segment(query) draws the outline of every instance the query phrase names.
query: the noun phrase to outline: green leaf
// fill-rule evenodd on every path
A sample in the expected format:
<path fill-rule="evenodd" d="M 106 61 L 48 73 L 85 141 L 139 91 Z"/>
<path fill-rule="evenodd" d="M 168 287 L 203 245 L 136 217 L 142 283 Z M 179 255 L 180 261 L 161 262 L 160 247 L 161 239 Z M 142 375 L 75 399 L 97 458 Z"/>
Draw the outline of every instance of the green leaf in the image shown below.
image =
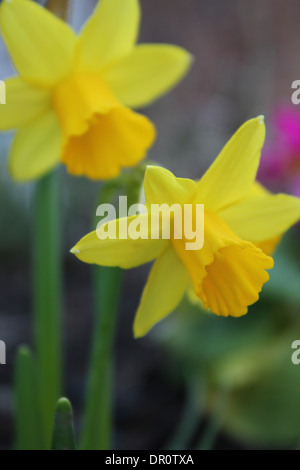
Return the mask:
<path fill-rule="evenodd" d="M 15 409 L 15 418 L 16 448 L 19 450 L 39 450 L 43 449 L 41 426 L 39 419 L 38 400 L 35 365 L 33 357 L 29 349 L 23 346 L 18 349 L 17 353 L 15 369 L 15 389 L 14 393 Z"/>
<path fill-rule="evenodd" d="M 55 413 L 53 432 L 52 445 L 52 450 L 75 450 L 75 437 L 73 419 L 73 413 L 71 404 L 68 399 L 62 398 L 58 401 Z"/>
<path fill-rule="evenodd" d="M 50 450 L 53 415 L 57 401 L 61 395 L 63 371 L 62 332 L 62 262 L 60 240 L 60 208 L 59 173 L 55 170 L 36 182 L 35 195 L 35 208 L 33 234 L 33 295 L 35 342 L 37 377 L 39 392 L 39 405 L 40 405 L 44 439 L 46 439 L 48 448 Z"/>
<path fill-rule="evenodd" d="M 300 366 L 292 364 L 291 358 L 292 352 L 291 345 L 293 341 L 300 338 L 300 324 L 299 313 L 289 305 L 272 298 L 262 300 L 250 309 L 247 316 L 239 318 L 219 318 L 183 303 L 176 314 L 162 325 L 157 331 L 156 337 L 161 341 L 176 360 L 177 370 L 185 380 L 182 371 L 194 380 L 204 371 L 208 387 L 208 399 L 206 405 L 207 412 L 213 412 L 211 399 L 221 387 L 230 387 L 232 393 L 224 422 L 224 429 L 236 439 L 244 440 L 249 445 L 265 447 L 269 446 L 284 447 L 293 446 L 300 440 Z"/>

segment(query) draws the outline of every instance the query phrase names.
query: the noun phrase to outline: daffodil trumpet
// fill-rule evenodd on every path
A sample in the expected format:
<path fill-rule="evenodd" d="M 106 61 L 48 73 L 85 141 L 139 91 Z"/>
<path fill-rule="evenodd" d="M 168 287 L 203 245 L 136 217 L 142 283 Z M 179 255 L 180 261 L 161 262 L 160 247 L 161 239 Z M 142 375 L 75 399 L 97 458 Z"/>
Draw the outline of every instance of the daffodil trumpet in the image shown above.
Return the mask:
<path fill-rule="evenodd" d="M 155 138 L 155 127 L 149 119 L 133 110 L 148 105 L 170 90 L 184 77 L 192 62 L 191 55 L 182 48 L 167 44 L 136 44 L 140 20 L 139 0 L 101 0 L 78 36 L 67 24 L 31 0 L 3 0 L 0 7 L 0 27 L 3 38 L 19 76 L 6 80 L 7 105 L 0 110 L 0 130 L 16 129 L 9 160 L 9 169 L 15 181 L 28 181 L 42 177 L 62 162 L 72 175 L 104 180 L 117 177 L 123 168 L 134 167 L 145 157 Z"/>
<path fill-rule="evenodd" d="M 283 234 L 300 219 L 300 199 L 286 194 L 272 194 L 255 181 L 265 136 L 264 118 L 260 116 L 243 124 L 225 146 L 213 164 L 199 181 L 177 178 L 170 172 L 162 168 L 152 166 L 147 168 L 144 181 L 145 200 L 148 208 L 153 204 L 166 204 L 170 207 L 174 204 L 204 204 L 204 244 L 202 248 L 194 251 L 186 249 L 184 235 L 181 240 L 171 236 L 168 241 L 161 236 L 161 226 L 155 227 L 159 236 L 155 239 L 145 236 L 132 240 L 126 233 L 114 239 L 99 240 L 96 230 L 79 241 L 71 251 L 82 261 L 107 266 L 117 266 L 127 269 L 155 260 L 138 309 L 134 324 L 134 333 L 136 337 L 143 336 L 157 323 L 173 311 L 182 299 L 185 293 L 191 292 L 207 310 L 218 315 L 239 317 L 247 313 L 249 306 L 257 302 L 262 288 L 269 278 L 268 270 L 272 269 L 274 262 L 271 255 Z M 106 231 L 115 221 L 106 222 Z M 128 231 L 128 223 L 123 230 Z"/>

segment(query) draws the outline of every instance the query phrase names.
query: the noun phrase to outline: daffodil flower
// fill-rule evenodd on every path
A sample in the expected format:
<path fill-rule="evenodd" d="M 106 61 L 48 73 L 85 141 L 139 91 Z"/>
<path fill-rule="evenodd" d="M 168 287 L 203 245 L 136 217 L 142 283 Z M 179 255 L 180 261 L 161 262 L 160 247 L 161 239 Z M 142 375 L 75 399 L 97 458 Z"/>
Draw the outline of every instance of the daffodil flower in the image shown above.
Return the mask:
<path fill-rule="evenodd" d="M 144 233 L 138 240 L 130 240 L 124 233 L 115 240 L 98 240 L 96 232 L 89 233 L 71 250 L 81 261 L 107 266 L 119 266 L 123 268 L 131 268 L 156 259 L 143 293 L 134 324 L 134 332 L 137 337 L 144 335 L 153 325 L 165 317 L 176 308 L 186 292 L 192 288 L 197 297 L 201 300 L 205 308 L 218 315 L 238 317 L 247 313 L 248 307 L 257 301 L 263 285 L 269 278 L 267 270 L 273 268 L 273 259 L 269 255 L 284 232 L 300 218 L 300 199 L 284 194 L 272 195 L 255 181 L 261 150 L 265 136 L 264 118 L 258 117 L 247 122 L 237 131 L 199 182 L 175 177 L 171 172 L 158 167 L 148 167 L 145 175 L 144 186 L 147 209 L 153 204 L 204 204 L 205 211 L 204 228 L 204 247 L 196 251 L 187 250 L 184 237 L 177 239 L 171 236 L 170 240 L 146 238 Z M 107 223 L 108 228 L 113 221 Z"/>
<path fill-rule="evenodd" d="M 68 25 L 45 9 L 30 0 L 3 0 L 0 9 L 0 24 L 1 32 L 19 76 L 6 81 L 6 105 L 0 108 L 0 130 L 16 128 L 17 133 L 12 146 L 9 165 L 14 178 L 21 181 L 32 180 L 48 172 L 60 162 L 65 164 L 69 172 L 75 175 L 84 175 L 93 179 L 107 179 L 118 176 L 122 168 L 134 166 L 143 158 L 155 137 L 155 128 L 148 119 L 130 109 L 148 105 L 179 82 L 191 65 L 191 55 L 181 48 L 170 45 L 136 45 L 140 17 L 139 0 L 101 0 L 78 36 Z"/>

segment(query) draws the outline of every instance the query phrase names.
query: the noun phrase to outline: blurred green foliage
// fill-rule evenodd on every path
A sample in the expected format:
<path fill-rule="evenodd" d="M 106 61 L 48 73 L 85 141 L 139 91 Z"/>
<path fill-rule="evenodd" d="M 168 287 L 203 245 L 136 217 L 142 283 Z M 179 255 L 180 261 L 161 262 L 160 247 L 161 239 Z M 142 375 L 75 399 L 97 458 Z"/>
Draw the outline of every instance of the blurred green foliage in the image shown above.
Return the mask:
<path fill-rule="evenodd" d="M 202 396 L 202 383 L 207 383 L 206 406 L 207 413 L 212 413 L 214 400 L 219 391 L 225 388 L 231 390 L 227 409 L 224 418 L 223 427 L 226 432 L 244 444 L 259 447 L 294 447 L 300 439 L 300 366 L 294 365 L 291 360 L 292 353 L 291 344 L 296 339 L 300 339 L 300 291 L 299 287 L 300 271 L 300 237 L 299 226 L 294 231 L 286 236 L 275 255 L 275 267 L 270 273 L 270 281 L 264 286 L 260 301 L 251 307 L 247 315 L 238 319 L 218 317 L 206 312 L 184 300 L 175 315 L 171 315 L 156 331 L 156 337 L 173 357 L 179 376 L 185 381 L 192 380 L 194 384 L 199 384 L 199 396 Z M 199 417 L 202 411 L 199 399 Z"/>

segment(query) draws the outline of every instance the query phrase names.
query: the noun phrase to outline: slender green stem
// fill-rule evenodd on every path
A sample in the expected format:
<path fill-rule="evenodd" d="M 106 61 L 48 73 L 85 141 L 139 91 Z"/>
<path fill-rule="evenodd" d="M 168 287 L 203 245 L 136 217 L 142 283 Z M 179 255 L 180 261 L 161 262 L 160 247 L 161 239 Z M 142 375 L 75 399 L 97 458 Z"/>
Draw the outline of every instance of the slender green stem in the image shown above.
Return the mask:
<path fill-rule="evenodd" d="M 16 445 L 16 450 L 41 450 L 43 445 L 40 433 L 40 427 L 37 391 L 35 369 L 35 363 L 30 350 L 26 347 L 20 347 L 17 352 L 15 368 L 14 405 L 15 403 L 15 423 Z"/>
<path fill-rule="evenodd" d="M 216 397 L 215 401 L 215 405 L 210 419 L 204 433 L 201 437 L 199 445 L 197 447 L 198 450 L 212 450 L 223 423 L 224 416 L 227 408 L 230 395 L 230 391 L 229 388 L 224 388 L 219 391 Z"/>
<path fill-rule="evenodd" d="M 118 268 L 110 268 L 96 267 L 94 274 L 94 288 L 97 293 L 96 298 L 96 308 L 100 314 L 96 320 L 93 345 L 87 394 L 87 401 L 83 426 L 82 445 L 82 449 L 87 450 L 108 450 L 111 445 L 111 410 L 110 403 L 112 355 L 116 318 L 119 302 L 122 280 L 122 271 Z"/>
<path fill-rule="evenodd" d="M 107 450 L 111 448 L 112 442 L 112 422 L 113 414 L 112 407 L 113 385 L 113 348 L 115 336 L 115 329 L 123 276 L 122 270 L 118 268 L 94 267 L 93 278 L 95 321 L 95 326 L 92 351 L 91 357 L 82 435 L 81 448 L 85 450 Z M 137 202 L 139 195 L 145 169 L 144 167 L 137 167 L 130 174 L 122 175 L 117 179 L 104 184 L 98 203 L 112 203 L 120 191 L 128 197 L 128 206 Z"/>
<path fill-rule="evenodd" d="M 44 440 L 48 448 L 50 446 L 54 411 L 58 399 L 61 394 L 62 370 L 61 318 L 61 274 L 60 251 L 60 215 L 58 182 L 58 174 L 53 173 L 36 182 L 35 209 L 33 260 L 34 265 L 33 276 L 35 324 L 35 340 L 37 363 L 37 379 Z"/>
<path fill-rule="evenodd" d="M 205 394 L 204 385 L 202 382 L 200 390 L 191 379 L 186 379 L 186 394 L 185 403 L 183 408 L 182 415 L 173 435 L 165 447 L 166 450 L 182 450 L 187 449 L 199 424 L 199 419 L 202 418 L 205 402 Z"/>

